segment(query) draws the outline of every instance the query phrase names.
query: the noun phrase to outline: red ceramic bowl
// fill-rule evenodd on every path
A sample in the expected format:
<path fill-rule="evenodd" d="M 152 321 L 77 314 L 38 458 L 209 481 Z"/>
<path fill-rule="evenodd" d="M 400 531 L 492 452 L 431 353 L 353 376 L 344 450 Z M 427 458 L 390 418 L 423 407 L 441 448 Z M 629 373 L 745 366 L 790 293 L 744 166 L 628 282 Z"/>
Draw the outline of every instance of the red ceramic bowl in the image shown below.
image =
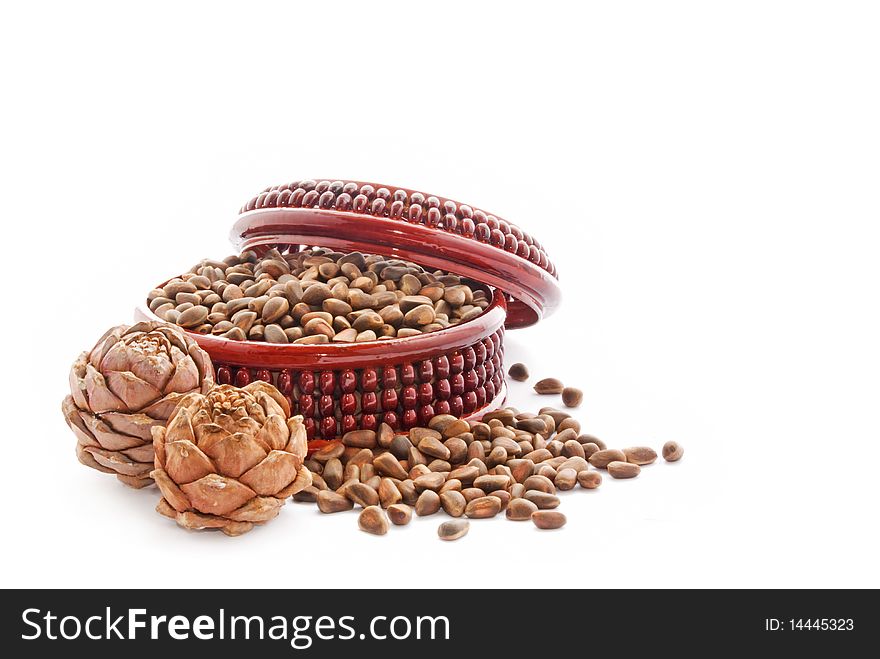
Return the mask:
<path fill-rule="evenodd" d="M 217 382 L 242 386 L 256 379 L 272 382 L 290 400 L 294 413 L 303 414 L 311 438 L 329 439 L 358 428 L 375 429 L 382 421 L 401 431 L 426 422 L 437 413 L 475 419 L 503 404 L 506 394 L 503 366 L 503 336 L 505 329 L 528 326 L 551 314 L 559 304 L 560 294 L 555 267 L 543 246 L 529 234 L 502 218 L 451 199 L 399 187 L 364 182 L 329 180 L 302 180 L 267 188 L 244 205 L 229 237 L 238 249 L 262 252 L 274 247 L 285 253 L 313 245 L 399 258 L 480 282 L 492 301 L 478 318 L 446 329 L 416 337 L 352 344 L 299 345 L 238 342 L 215 336 L 193 334 L 194 339 L 208 352 L 215 364 Z M 157 319 L 145 306 L 138 310 L 138 319 Z"/>
<path fill-rule="evenodd" d="M 503 338 L 507 307 L 505 296 L 487 287 L 492 302 L 480 316 L 449 328 L 420 336 L 362 343 L 311 345 L 272 344 L 263 342 L 235 341 L 212 335 L 190 334 L 210 356 L 215 366 L 217 383 L 243 386 L 255 380 L 272 382 L 290 402 L 293 414 L 303 414 L 310 439 L 330 439 L 359 428 L 375 430 L 382 421 L 399 431 L 428 422 L 435 414 L 450 414 L 465 418 L 476 418 L 501 406 L 506 398 L 503 365 Z M 137 320 L 160 320 L 145 305 L 136 311 Z"/>

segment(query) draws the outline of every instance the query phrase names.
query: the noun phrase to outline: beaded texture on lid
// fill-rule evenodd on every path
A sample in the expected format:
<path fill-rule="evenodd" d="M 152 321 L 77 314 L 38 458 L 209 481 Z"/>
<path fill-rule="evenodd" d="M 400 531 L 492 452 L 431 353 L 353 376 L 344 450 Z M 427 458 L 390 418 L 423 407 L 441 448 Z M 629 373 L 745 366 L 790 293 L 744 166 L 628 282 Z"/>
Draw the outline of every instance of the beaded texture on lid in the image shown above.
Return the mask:
<path fill-rule="evenodd" d="M 464 276 L 498 287 L 511 297 L 507 328 L 530 326 L 554 311 L 560 299 L 556 268 L 539 242 L 515 225 L 497 216 L 447 198 L 402 188 L 372 183 L 335 180 L 303 180 L 267 188 L 242 207 L 240 217 L 231 234 L 232 241 L 240 249 L 294 245 L 317 245 L 351 250 L 356 249 L 401 258 Z"/>

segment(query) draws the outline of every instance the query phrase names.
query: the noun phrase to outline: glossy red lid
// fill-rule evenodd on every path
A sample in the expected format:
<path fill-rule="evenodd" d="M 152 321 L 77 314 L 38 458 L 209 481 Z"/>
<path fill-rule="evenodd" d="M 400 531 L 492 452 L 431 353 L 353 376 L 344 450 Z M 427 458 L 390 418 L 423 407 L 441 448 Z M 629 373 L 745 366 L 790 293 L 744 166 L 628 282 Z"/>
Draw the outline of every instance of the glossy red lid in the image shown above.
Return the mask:
<path fill-rule="evenodd" d="M 231 233 L 231 241 L 241 250 L 262 246 L 315 245 L 349 251 L 355 250 L 408 260 L 430 268 L 439 269 L 496 287 L 511 296 L 506 326 L 512 328 L 529 326 L 554 312 L 561 299 L 556 269 L 539 242 L 508 221 L 479 209 L 439 196 L 381 184 L 334 180 L 304 180 L 267 188 L 243 207 Z"/>

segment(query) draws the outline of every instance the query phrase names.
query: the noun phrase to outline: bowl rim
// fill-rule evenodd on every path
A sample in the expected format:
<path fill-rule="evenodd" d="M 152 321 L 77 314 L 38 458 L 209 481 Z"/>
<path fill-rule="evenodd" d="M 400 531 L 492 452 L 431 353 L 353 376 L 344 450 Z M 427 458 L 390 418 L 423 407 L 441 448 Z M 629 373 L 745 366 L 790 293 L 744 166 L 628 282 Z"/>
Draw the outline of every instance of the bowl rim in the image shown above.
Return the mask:
<path fill-rule="evenodd" d="M 284 369 L 288 368 L 300 370 L 325 367 L 340 368 L 361 368 L 391 365 L 423 360 L 446 354 L 451 351 L 470 347 L 475 343 L 489 337 L 504 327 L 508 306 L 506 296 L 503 292 L 488 285 L 478 284 L 492 296 L 489 306 L 479 316 L 453 326 L 418 336 L 388 339 L 357 343 L 299 344 L 276 344 L 257 341 L 237 341 L 219 336 L 192 332 L 176 325 L 203 348 L 217 364 L 253 368 Z M 135 319 L 165 322 L 150 310 L 145 302 L 135 308 Z M 171 279 L 155 287 L 160 289 Z"/>

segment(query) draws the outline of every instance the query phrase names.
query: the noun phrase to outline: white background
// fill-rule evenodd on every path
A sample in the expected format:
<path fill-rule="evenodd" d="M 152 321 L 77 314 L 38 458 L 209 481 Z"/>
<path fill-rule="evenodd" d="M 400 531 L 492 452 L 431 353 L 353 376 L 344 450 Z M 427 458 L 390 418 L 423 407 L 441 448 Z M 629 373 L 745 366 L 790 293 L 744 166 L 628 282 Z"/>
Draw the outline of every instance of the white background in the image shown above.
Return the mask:
<path fill-rule="evenodd" d="M 1 585 L 6 586 L 304 586 L 878 587 L 878 475 L 880 376 L 880 193 L 880 22 L 876 4 L 867 2 L 739 2 L 345 3 L 5 3 L 0 19 L 2 68 L 3 366 Z M 597 492 L 574 491 L 562 501 L 569 525 L 555 533 L 498 519 L 472 522 L 470 535 L 454 544 L 437 541 L 438 515 L 376 538 L 358 531 L 355 513 L 327 516 L 306 505 L 287 505 L 277 520 L 238 539 L 184 531 L 154 512 L 157 490 L 133 491 L 78 464 L 60 409 L 71 361 L 111 325 L 130 321 L 133 308 L 153 285 L 204 258 L 228 255 L 227 233 L 241 204 L 266 185 L 312 176 L 374 180 L 436 192 L 492 210 L 538 235 L 559 267 L 565 298 L 560 312 L 533 328 L 507 334 L 508 361 L 525 360 L 536 377 L 556 376 L 586 391 L 578 415 L 585 429 L 617 447 L 677 440 L 687 448 L 682 463 L 651 465 L 636 481 L 605 482 Z M 547 402 L 515 382 L 510 401 L 531 411 Z"/>

